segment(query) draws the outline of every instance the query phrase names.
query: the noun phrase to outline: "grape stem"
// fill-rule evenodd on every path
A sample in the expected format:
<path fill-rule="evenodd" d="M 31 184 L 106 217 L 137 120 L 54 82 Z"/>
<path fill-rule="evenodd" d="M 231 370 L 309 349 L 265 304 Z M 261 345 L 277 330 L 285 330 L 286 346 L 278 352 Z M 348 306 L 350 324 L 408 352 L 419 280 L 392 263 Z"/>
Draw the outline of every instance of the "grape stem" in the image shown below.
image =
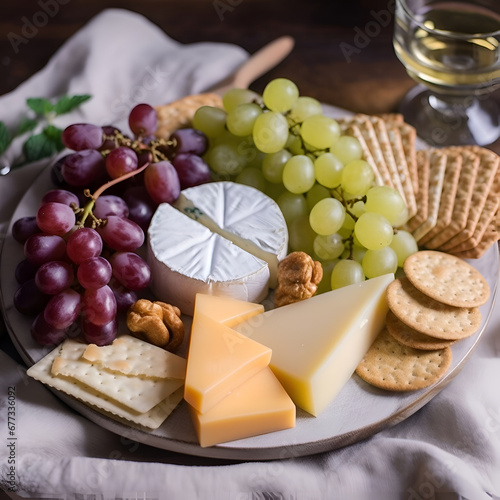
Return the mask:
<path fill-rule="evenodd" d="M 89 197 L 90 199 L 83 209 L 77 209 L 77 214 L 80 215 L 77 227 L 81 228 L 84 227 L 86 221 L 89 216 L 93 219 L 92 227 L 100 225 L 104 223 L 104 220 L 99 219 L 94 216 L 92 211 L 96 201 L 102 194 L 105 191 L 109 188 L 123 181 L 132 177 L 145 170 L 150 164 L 150 162 L 146 162 L 143 166 L 133 171 L 111 180 L 99 187 L 92 195 L 87 188 L 84 192 L 85 196 Z"/>

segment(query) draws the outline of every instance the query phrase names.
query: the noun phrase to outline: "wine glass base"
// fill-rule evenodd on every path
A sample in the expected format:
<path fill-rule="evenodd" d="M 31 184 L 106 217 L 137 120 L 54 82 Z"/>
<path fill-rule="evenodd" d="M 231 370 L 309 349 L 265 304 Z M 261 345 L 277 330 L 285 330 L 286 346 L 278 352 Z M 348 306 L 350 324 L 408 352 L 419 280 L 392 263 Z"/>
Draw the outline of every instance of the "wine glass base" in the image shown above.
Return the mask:
<path fill-rule="evenodd" d="M 416 128 L 419 137 L 432 146 L 441 147 L 453 145 L 475 145 L 484 146 L 492 144 L 500 137 L 500 130 L 499 109 L 497 103 L 486 94 L 465 97 L 449 96 L 434 93 L 422 85 L 417 85 L 410 90 L 404 98 L 400 106 L 400 111 L 407 122 Z"/>

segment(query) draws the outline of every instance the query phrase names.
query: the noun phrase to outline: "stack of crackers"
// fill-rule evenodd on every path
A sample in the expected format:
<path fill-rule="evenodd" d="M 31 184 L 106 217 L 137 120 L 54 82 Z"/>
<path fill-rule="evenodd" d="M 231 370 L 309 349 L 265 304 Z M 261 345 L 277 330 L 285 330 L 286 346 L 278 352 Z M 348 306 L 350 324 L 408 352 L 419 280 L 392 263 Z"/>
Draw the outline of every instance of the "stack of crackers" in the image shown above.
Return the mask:
<path fill-rule="evenodd" d="M 405 391 L 425 388 L 439 381 L 448 370 L 452 361 L 451 344 L 473 335 L 479 330 L 482 320 L 479 307 L 487 302 L 490 296 L 489 285 L 478 271 L 462 259 L 439 251 L 423 250 L 408 257 L 404 265 L 405 277 L 394 280 L 387 289 L 387 300 L 389 308 L 385 328 L 375 341 L 357 368 L 356 373 L 364 380 L 374 386 L 393 391 Z"/>
<path fill-rule="evenodd" d="M 457 146 L 438 149 L 432 148 L 417 150 L 417 131 L 404 121 L 401 114 L 389 114 L 378 116 L 358 114 L 352 117 L 339 120 L 343 133 L 356 137 L 362 145 L 365 160 L 371 165 L 375 173 L 377 184 L 391 186 L 399 191 L 408 206 L 409 219 L 405 228 L 413 234 L 420 247 L 443 251 L 464 258 L 480 258 L 493 243 L 499 240 L 500 224 L 499 206 L 500 194 L 500 178 L 496 175 L 500 164 L 500 157 L 490 150 L 477 146 Z"/>
<path fill-rule="evenodd" d="M 74 339 L 69 338 L 27 370 L 27 374 L 38 381 L 63 392 L 85 403 L 99 412 L 128 425 L 135 424 L 141 428 L 156 429 L 161 425 L 183 398 L 183 389 L 187 360 L 129 335 L 123 335 L 115 340 L 111 345 L 101 347 Z"/>

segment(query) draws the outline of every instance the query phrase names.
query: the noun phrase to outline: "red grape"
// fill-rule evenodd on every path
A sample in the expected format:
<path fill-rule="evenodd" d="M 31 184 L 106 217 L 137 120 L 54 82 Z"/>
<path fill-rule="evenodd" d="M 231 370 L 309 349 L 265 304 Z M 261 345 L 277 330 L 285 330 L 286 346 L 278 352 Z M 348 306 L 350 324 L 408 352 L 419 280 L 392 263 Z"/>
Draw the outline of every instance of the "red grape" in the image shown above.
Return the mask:
<path fill-rule="evenodd" d="M 24 244 L 24 255 L 28 261 L 36 265 L 40 265 L 46 262 L 57 260 L 62 260 L 66 254 L 66 244 L 64 240 L 61 236 L 44 234 L 45 233 L 38 233 L 29 237 Z"/>
<path fill-rule="evenodd" d="M 74 277 L 74 273 L 71 265 L 62 261 L 53 261 L 42 264 L 37 271 L 35 277 L 35 282 L 41 292 L 50 295 L 54 295 L 70 287 L 73 282 Z"/>
<path fill-rule="evenodd" d="M 172 163 L 177 172 L 180 181 L 181 189 L 185 189 L 191 187 L 208 182 L 210 179 L 210 168 L 206 162 L 200 157 L 194 154 L 188 153 L 180 153 L 172 161 Z"/>
<path fill-rule="evenodd" d="M 107 284 L 110 280 L 112 275 L 112 268 L 110 263 L 102 257 L 93 257 L 95 258 L 90 258 L 82 262 L 78 268 L 77 273 L 77 277 L 80 284 L 82 286 L 86 289 L 95 289 L 100 288 Z"/>
<path fill-rule="evenodd" d="M 133 133 L 139 136 L 148 135 L 155 132 L 157 125 L 157 115 L 155 109 L 148 104 L 137 104 L 130 112 L 128 122 L 129 120 L 129 126 Z"/>
<path fill-rule="evenodd" d="M 111 151 L 106 158 L 105 164 L 107 172 L 112 179 L 115 179 L 121 176 L 137 169 L 138 165 L 138 158 L 136 153 L 128 147 L 122 146 Z"/>
<path fill-rule="evenodd" d="M 86 317 L 82 317 L 81 325 L 84 338 L 88 343 L 100 346 L 111 344 L 116 337 L 118 328 L 118 325 L 116 317 L 109 322 L 103 325 L 96 325 L 90 322 Z"/>
<path fill-rule="evenodd" d="M 134 186 L 126 190 L 123 195 L 123 199 L 127 204 L 129 211 L 128 217 L 135 222 L 145 231 L 147 231 L 152 217 L 156 209 L 157 205 L 152 200 L 144 186 Z"/>
<path fill-rule="evenodd" d="M 208 139 L 201 131 L 191 128 L 182 128 L 172 133 L 169 139 L 175 141 L 175 144 L 172 149 L 175 155 L 183 153 L 191 153 L 200 156 L 206 152 L 208 145 Z"/>
<path fill-rule="evenodd" d="M 133 221 L 116 216 L 109 216 L 104 225 L 98 227 L 98 231 L 104 241 L 113 249 L 119 251 L 133 251 L 140 247 L 143 243 L 145 238 L 144 233 L 140 226 Z"/>
<path fill-rule="evenodd" d="M 77 124 L 73 124 L 65 128 L 62 134 L 62 143 L 68 148 L 77 151 L 88 149 L 98 149 L 103 143 L 103 129 L 100 127 L 92 124 L 84 123 L 79 123 Z"/>
<path fill-rule="evenodd" d="M 58 329 L 64 329 L 69 327 L 78 317 L 81 311 L 82 303 L 81 297 L 79 293 L 72 289 L 67 289 L 51 297 L 44 310 L 44 318 L 47 323 Z"/>
<path fill-rule="evenodd" d="M 28 238 L 34 234 L 41 232 L 37 224 L 35 216 L 27 216 L 16 220 L 12 227 L 12 235 L 17 242 L 24 244 Z"/>
<path fill-rule="evenodd" d="M 134 291 L 130 290 L 124 286 L 118 281 L 114 278 L 111 278 L 109 285 L 115 297 L 117 304 L 117 309 L 119 312 L 123 312 L 127 311 L 129 307 L 135 303 L 138 299 L 137 295 Z"/>
<path fill-rule="evenodd" d="M 129 210 L 127 204 L 123 199 L 118 196 L 112 195 L 102 195 L 97 198 L 93 209 L 93 213 L 97 218 L 104 219 L 111 215 L 115 215 L 126 219 L 129 215 Z"/>
<path fill-rule="evenodd" d="M 41 205 L 51 202 L 55 202 L 64 204 L 70 206 L 75 203 L 78 208 L 80 202 L 78 196 L 72 192 L 62 189 L 56 189 L 48 191 L 42 198 Z"/>
<path fill-rule="evenodd" d="M 107 324 L 116 316 L 117 310 L 117 306 L 115 297 L 111 289 L 108 285 L 94 290 L 90 289 L 85 290 L 83 297 L 82 311 L 88 321 L 95 325 L 101 326 Z"/>
<path fill-rule="evenodd" d="M 95 229 L 89 228 L 80 228 L 73 232 L 67 241 L 67 256 L 76 264 L 80 264 L 87 259 L 99 256 L 103 247 L 103 243 L 99 234 Z"/>
<path fill-rule="evenodd" d="M 19 262 L 16 267 L 15 274 L 16 279 L 19 284 L 25 283 L 27 281 L 35 278 L 36 272 L 38 270 L 39 266 L 32 263 L 25 259 Z"/>
<path fill-rule="evenodd" d="M 46 346 L 56 345 L 60 343 L 67 336 L 66 329 L 58 329 L 52 326 L 45 321 L 43 313 L 40 313 L 35 319 L 31 327 L 31 334 L 33 338 L 38 344 Z"/>
<path fill-rule="evenodd" d="M 102 155 L 97 151 L 93 149 L 85 149 L 69 155 L 64 162 L 62 168 L 61 173 L 65 181 L 72 186 L 90 186 L 97 182 L 104 177 L 105 172 L 105 161 Z"/>
<path fill-rule="evenodd" d="M 110 261 L 113 271 L 113 276 L 124 286 L 132 290 L 140 290 L 148 286 L 151 280 L 151 272 L 149 266 L 141 257 L 134 253 L 130 252 L 117 252 L 111 256 Z"/>
<path fill-rule="evenodd" d="M 100 151 L 109 151 L 115 149 L 117 146 L 115 139 L 111 138 L 105 138 L 103 144 L 97 149 Z M 122 132 L 119 129 L 111 125 L 107 125 L 102 127 L 104 134 L 109 137 L 114 137 Z"/>
<path fill-rule="evenodd" d="M 151 164 L 145 169 L 144 180 L 144 184 L 150 196 L 154 202 L 158 204 L 163 202 L 172 203 L 178 198 L 180 191 L 180 182 L 177 172 L 170 161 L 162 161 L 160 162 Z"/>
<path fill-rule="evenodd" d="M 16 309 L 21 313 L 27 315 L 33 315 L 37 314 L 43 310 L 50 297 L 42 293 L 37 287 L 34 279 L 31 279 L 22 284 L 15 292 L 13 298 L 13 302 Z"/>
<path fill-rule="evenodd" d="M 67 205 L 55 202 L 49 202 L 42 205 L 38 210 L 36 217 L 37 225 L 44 233 L 62 236 L 68 232 L 75 225 L 76 219 L 73 209 Z"/>

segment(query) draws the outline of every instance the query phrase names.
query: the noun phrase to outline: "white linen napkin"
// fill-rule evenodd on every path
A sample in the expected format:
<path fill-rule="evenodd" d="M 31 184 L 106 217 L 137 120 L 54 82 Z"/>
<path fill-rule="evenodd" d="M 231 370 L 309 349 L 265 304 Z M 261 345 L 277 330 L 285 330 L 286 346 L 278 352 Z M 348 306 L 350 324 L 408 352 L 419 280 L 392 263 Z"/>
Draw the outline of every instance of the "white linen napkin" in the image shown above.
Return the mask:
<path fill-rule="evenodd" d="M 0 350 L 0 487 L 6 491 L 12 486 L 23 497 L 74 500 L 146 499 L 150 500 L 195 499 L 354 499 L 417 500 L 433 498 L 483 500 L 500 497 L 500 393 L 497 388 L 500 377 L 500 311 L 497 307 L 480 344 L 458 377 L 427 405 L 407 420 L 364 441 L 343 449 L 312 456 L 269 462 L 234 463 L 186 456 L 153 448 L 110 433 L 72 411 L 45 387 L 26 376 L 24 368 Z M 0 119 L 12 125 L 23 111 L 25 98 L 37 96 L 55 97 L 63 93 L 90 93 L 93 97 L 76 112 L 60 118 L 59 127 L 79 120 L 100 124 L 121 122 L 136 102 L 165 103 L 186 94 L 199 92 L 225 77 L 247 58 L 247 53 L 235 46 L 209 43 L 182 45 L 170 39 L 153 24 L 140 16 L 123 10 L 106 10 L 70 39 L 54 56 L 45 68 L 14 91 L 0 98 Z M 39 162 L 0 178 L 0 222 L 7 222 L 19 197 L 45 162 Z M 15 447 L 10 446 L 8 422 L 9 387 L 15 387 Z M 16 474 L 10 475 L 12 464 Z"/>

